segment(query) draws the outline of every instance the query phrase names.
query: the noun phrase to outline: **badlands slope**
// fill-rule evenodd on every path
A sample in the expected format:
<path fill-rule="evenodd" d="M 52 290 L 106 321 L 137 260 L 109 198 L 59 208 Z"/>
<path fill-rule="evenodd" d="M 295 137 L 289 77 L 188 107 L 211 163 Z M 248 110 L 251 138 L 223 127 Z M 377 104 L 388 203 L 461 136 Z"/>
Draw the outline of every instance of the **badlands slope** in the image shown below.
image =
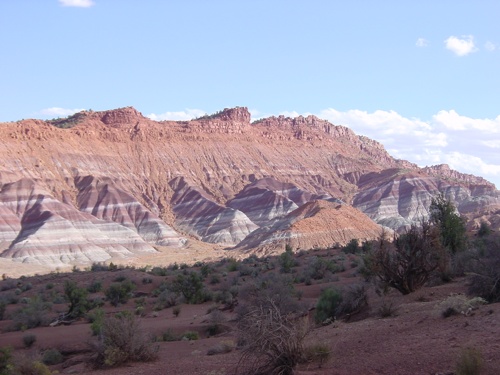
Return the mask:
<path fill-rule="evenodd" d="M 313 116 L 292 118 L 271 117 L 252 123 L 247 108 L 239 107 L 191 121 L 152 121 L 131 107 L 102 112 L 84 111 L 67 118 L 50 121 L 30 120 L 0 124 L 0 247 L 1 267 L 6 270 L 10 261 L 50 267 L 143 257 L 162 251 L 191 250 L 198 246 L 217 249 L 226 248 L 232 254 L 255 251 L 282 252 L 286 243 L 301 249 L 347 243 L 351 238 L 368 239 L 376 237 L 382 225 L 399 231 L 428 215 L 430 201 L 439 191 L 454 202 L 473 230 L 484 219 L 494 228 L 500 228 L 500 194 L 494 185 L 480 177 L 461 174 L 444 165 L 424 168 L 391 157 L 378 142 L 355 134 L 348 127 L 334 125 Z"/>

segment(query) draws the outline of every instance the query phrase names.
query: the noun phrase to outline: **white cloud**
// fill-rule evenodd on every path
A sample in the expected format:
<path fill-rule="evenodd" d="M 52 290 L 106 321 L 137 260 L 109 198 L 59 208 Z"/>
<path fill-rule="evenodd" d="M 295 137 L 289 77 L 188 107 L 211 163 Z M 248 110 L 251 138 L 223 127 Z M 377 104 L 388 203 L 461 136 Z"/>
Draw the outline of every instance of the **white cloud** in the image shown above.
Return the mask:
<path fill-rule="evenodd" d="M 433 121 L 438 124 L 450 130 L 476 130 L 487 133 L 500 133 L 500 115 L 493 119 L 475 119 L 468 117 L 459 115 L 456 111 L 452 110 L 448 111 L 442 110 L 433 116 Z"/>
<path fill-rule="evenodd" d="M 478 49 L 474 43 L 474 39 L 472 35 L 467 35 L 460 38 L 455 36 L 451 36 L 444 41 L 446 48 L 453 52 L 458 56 L 464 56 L 477 51 Z"/>
<path fill-rule="evenodd" d="M 416 44 L 417 47 L 424 47 L 428 46 L 429 42 L 425 38 L 421 38 L 421 37 L 417 39 Z"/>
<path fill-rule="evenodd" d="M 307 113 L 299 114 L 298 112 L 294 111 L 282 111 L 284 112 L 280 112 L 279 115 L 284 115 L 282 116 L 293 118 L 297 117 L 301 115 L 305 117 L 306 117 L 312 114 L 311 113 Z"/>
<path fill-rule="evenodd" d="M 493 43 L 489 41 L 488 40 L 485 44 L 485 49 L 491 52 L 495 50 L 496 50 L 497 46 Z"/>
<path fill-rule="evenodd" d="M 480 143 L 489 148 L 495 148 L 493 149 L 499 148 L 500 150 L 500 139 L 495 139 L 497 140 L 492 140 L 480 141 L 482 142 Z"/>
<path fill-rule="evenodd" d="M 458 170 L 464 170 L 471 171 L 469 173 L 481 176 L 500 176 L 500 164 L 493 164 L 486 162 L 480 158 L 475 156 L 463 153 L 457 152 L 450 152 L 452 153 L 445 154 L 443 158 L 448 165 L 453 169 Z"/>
<path fill-rule="evenodd" d="M 47 108 L 40 111 L 39 114 L 45 117 L 66 117 L 78 112 L 85 110 L 83 109 L 68 109 L 57 107 L 50 107 L 52 108 Z"/>
<path fill-rule="evenodd" d="M 66 7 L 78 7 L 87 8 L 92 6 L 95 5 L 94 1 L 92 0 L 59 0 L 59 4 Z"/>
<path fill-rule="evenodd" d="M 184 111 L 170 112 L 166 112 L 159 114 L 152 113 L 145 116 L 151 119 L 157 121 L 169 120 L 176 121 L 186 121 L 202 116 L 206 114 L 206 112 L 198 109 L 187 109 Z"/>

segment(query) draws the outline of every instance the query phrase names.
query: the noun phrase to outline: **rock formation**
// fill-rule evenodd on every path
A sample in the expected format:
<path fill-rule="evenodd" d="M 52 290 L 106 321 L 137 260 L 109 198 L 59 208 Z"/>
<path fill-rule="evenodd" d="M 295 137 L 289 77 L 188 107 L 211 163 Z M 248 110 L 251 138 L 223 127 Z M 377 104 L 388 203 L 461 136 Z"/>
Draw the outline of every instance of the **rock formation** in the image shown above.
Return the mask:
<path fill-rule="evenodd" d="M 455 202 L 458 209 L 469 221 L 472 230 L 484 219 L 496 229 L 500 226 L 500 194 L 493 184 L 479 177 L 459 173 L 444 166 L 420 168 L 409 162 L 392 158 L 378 142 L 356 134 L 347 127 L 337 126 L 313 116 L 292 118 L 282 116 L 263 119 L 252 123 L 247 108 L 238 107 L 190 121 L 152 121 L 133 108 L 128 107 L 104 112 L 84 111 L 67 118 L 48 121 L 30 120 L 0 124 L 0 256 L 17 261 L 56 265 L 93 262 L 154 252 L 156 247 L 183 248 L 199 240 L 225 247 L 233 251 L 282 251 L 286 242 L 301 248 L 348 242 L 351 238 L 372 239 L 380 229 L 377 223 L 399 231 L 426 216 L 432 197 L 439 192 Z"/>

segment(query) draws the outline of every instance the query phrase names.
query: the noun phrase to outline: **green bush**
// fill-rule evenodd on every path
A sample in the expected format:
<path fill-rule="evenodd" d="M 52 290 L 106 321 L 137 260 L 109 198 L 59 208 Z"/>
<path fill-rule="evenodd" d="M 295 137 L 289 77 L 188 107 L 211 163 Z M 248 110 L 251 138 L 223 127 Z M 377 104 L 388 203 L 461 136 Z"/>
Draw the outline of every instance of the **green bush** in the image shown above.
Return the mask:
<path fill-rule="evenodd" d="M 42 356 L 42 362 L 47 365 L 52 366 L 50 365 L 55 365 L 63 362 L 64 358 L 62 354 L 56 349 L 49 349 L 45 351 L 44 352 Z"/>
<path fill-rule="evenodd" d="M 177 275 L 176 279 L 172 282 L 172 290 L 177 293 L 182 295 L 185 299 L 187 303 L 192 304 L 196 304 L 205 302 L 209 299 L 204 289 L 203 280 L 199 273 L 192 271 L 186 275 L 182 274 Z"/>
<path fill-rule="evenodd" d="M 179 341 L 180 339 L 180 337 L 174 333 L 172 329 L 169 329 L 166 331 L 159 337 L 160 341 L 169 342 L 175 341 Z"/>
<path fill-rule="evenodd" d="M 14 323 L 14 329 L 19 330 L 34 328 L 44 324 L 47 324 L 49 319 L 48 320 L 47 314 L 51 308 L 51 304 L 47 302 L 43 302 L 39 296 L 35 296 L 28 302 L 27 306 L 23 307 L 18 310 L 13 314 L 12 319 Z"/>
<path fill-rule="evenodd" d="M 476 254 L 474 258 L 468 263 L 469 279 L 469 288 L 468 293 L 473 296 L 478 296 L 483 298 L 490 303 L 500 302 L 500 238 L 490 238 L 486 239 L 481 239 L 485 248 Z"/>
<path fill-rule="evenodd" d="M 102 289 L 102 282 L 99 280 L 95 280 L 87 287 L 87 291 L 90 293 L 96 293 L 101 291 Z"/>
<path fill-rule="evenodd" d="M 315 319 L 316 323 L 321 323 L 329 319 L 334 319 L 339 312 L 342 302 L 342 294 L 337 290 L 332 288 L 328 288 L 323 290 L 320 296 L 316 306 Z"/>
<path fill-rule="evenodd" d="M 342 248 L 342 251 L 347 254 L 354 254 L 359 252 L 360 250 L 359 243 L 358 239 L 351 239 L 349 243 Z"/>
<path fill-rule="evenodd" d="M 91 324 L 90 326 L 93 337 L 98 335 L 102 332 L 102 328 L 105 316 L 105 313 L 103 309 L 99 308 L 97 308 L 91 313 L 87 316 Z"/>
<path fill-rule="evenodd" d="M 64 285 L 64 292 L 66 297 L 69 302 L 69 309 L 67 313 L 68 317 L 74 318 L 78 318 L 83 316 L 91 309 L 91 305 L 88 299 L 88 293 L 86 289 L 77 286 L 76 282 L 72 281 L 66 281 Z"/>
<path fill-rule="evenodd" d="M 6 300 L 0 299 L 0 320 L 3 320 L 4 318 L 5 313 L 7 304 Z"/>
<path fill-rule="evenodd" d="M 11 364 L 12 358 L 12 349 L 9 347 L 0 347 L 0 375 L 9 375 L 9 368 Z"/>
<path fill-rule="evenodd" d="M 32 334 L 27 334 L 22 337 L 22 339 L 23 343 L 26 348 L 30 348 L 36 341 L 37 340 L 36 335 Z"/>
<path fill-rule="evenodd" d="M 466 228 L 464 220 L 457 213 L 456 208 L 451 201 L 446 199 L 443 194 L 440 194 L 433 198 L 430 207 L 430 214 L 431 222 L 440 230 L 441 244 L 453 254 L 466 249 L 467 242 Z"/>
<path fill-rule="evenodd" d="M 294 260 L 293 252 L 291 247 L 288 243 L 285 247 L 285 252 L 281 254 L 279 258 L 279 262 L 281 267 L 281 272 L 286 273 L 290 273 L 292 270 L 292 268 L 297 266 L 297 263 L 295 259 Z"/>
<path fill-rule="evenodd" d="M 120 304 L 124 304 L 128 301 L 131 296 L 132 291 L 135 289 L 135 285 L 130 280 L 126 280 L 119 283 L 112 283 L 109 287 L 105 292 L 106 297 L 110 302 L 113 306 L 117 306 Z"/>

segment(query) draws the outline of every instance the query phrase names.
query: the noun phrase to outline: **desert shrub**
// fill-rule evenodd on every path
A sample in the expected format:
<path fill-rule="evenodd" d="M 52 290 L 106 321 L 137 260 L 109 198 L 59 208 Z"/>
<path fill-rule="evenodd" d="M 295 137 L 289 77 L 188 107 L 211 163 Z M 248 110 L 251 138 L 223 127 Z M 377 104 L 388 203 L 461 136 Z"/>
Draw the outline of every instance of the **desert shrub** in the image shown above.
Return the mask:
<path fill-rule="evenodd" d="M 122 282 L 128 279 L 127 278 L 125 275 L 118 275 L 118 277 L 117 275 L 113 281 L 116 282 Z"/>
<path fill-rule="evenodd" d="M 239 267 L 239 263 L 236 259 L 232 258 L 229 258 L 227 261 L 227 270 L 228 272 L 232 272 L 237 271 Z"/>
<path fill-rule="evenodd" d="M 384 299 L 378 310 L 378 313 L 381 318 L 385 318 L 392 317 L 396 316 L 399 309 L 399 307 L 395 305 L 393 301 L 389 301 L 385 299 Z"/>
<path fill-rule="evenodd" d="M 8 293 L 4 293 L 0 299 L 0 301 L 4 301 L 7 305 L 10 304 L 17 304 L 19 301 L 19 297 L 14 293 L 16 292 L 6 292 Z"/>
<path fill-rule="evenodd" d="M 285 251 L 279 256 L 280 271 L 284 273 L 290 273 L 293 267 L 296 267 L 298 264 L 296 260 L 294 258 L 292 248 L 288 243 L 285 247 Z"/>
<path fill-rule="evenodd" d="M 351 239 L 349 243 L 342 248 L 342 251 L 347 254 L 354 254 L 360 251 L 359 243 L 358 239 Z"/>
<path fill-rule="evenodd" d="M 5 373 L 9 375 L 51 375 L 52 373 L 48 367 L 43 363 L 41 361 L 38 354 L 32 354 L 24 355 L 26 354 L 21 354 L 13 357 L 11 362 L 8 366 L 8 369 Z"/>
<path fill-rule="evenodd" d="M 210 280 L 209 279 L 210 284 L 214 285 L 220 283 L 220 275 L 215 273 L 211 275 Z"/>
<path fill-rule="evenodd" d="M 365 266 L 368 270 L 362 271 L 365 276 L 375 275 L 385 284 L 396 289 L 403 294 L 409 294 L 421 288 L 429 279 L 434 271 L 439 265 L 440 255 L 441 257 L 439 234 L 429 222 L 423 222 L 420 228 L 414 224 L 403 234 L 395 236 L 392 244 L 386 240 L 385 233 L 382 234 L 376 247 L 372 252 L 364 258 Z"/>
<path fill-rule="evenodd" d="M 167 308 L 174 306 L 175 306 L 179 303 L 181 298 L 180 298 L 178 293 L 172 291 L 167 289 L 164 289 L 158 296 L 155 303 L 154 310 L 158 311 Z"/>
<path fill-rule="evenodd" d="M 145 277 L 142 279 L 142 283 L 145 284 L 152 284 L 153 280 L 153 279 L 149 277 Z"/>
<path fill-rule="evenodd" d="M 472 348 L 464 348 L 461 352 L 457 360 L 456 365 L 456 375 L 480 375 L 482 368 L 482 357 L 481 353 L 478 349 Z"/>
<path fill-rule="evenodd" d="M 0 299 L 0 320 L 3 320 L 4 318 L 5 313 L 6 309 L 7 303 L 4 299 Z"/>
<path fill-rule="evenodd" d="M 150 273 L 157 276 L 167 276 L 168 274 L 168 268 L 164 267 L 162 267 L 156 266 L 151 269 Z M 175 269 L 177 269 L 176 267 Z"/>
<path fill-rule="evenodd" d="M 0 347 L 0 375 L 9 375 L 9 368 L 11 364 L 12 358 L 12 349 L 9 347 Z"/>
<path fill-rule="evenodd" d="M 448 200 L 441 194 L 440 194 L 432 199 L 430 207 L 430 215 L 431 221 L 439 230 L 442 245 L 449 251 L 454 254 L 465 249 L 467 244 L 467 239 L 465 223 L 463 219 L 457 213 L 456 209 L 452 202 Z"/>
<path fill-rule="evenodd" d="M 203 280 L 199 273 L 192 271 L 186 275 L 182 274 L 177 275 L 176 279 L 173 282 L 171 287 L 173 291 L 181 295 L 185 298 L 186 302 L 192 304 L 196 304 L 205 302 L 209 299 L 207 294 L 204 288 Z"/>
<path fill-rule="evenodd" d="M 489 225 L 485 221 L 481 221 L 480 225 L 478 229 L 477 234 L 480 237 L 484 237 L 490 235 L 492 231 Z"/>
<path fill-rule="evenodd" d="M 22 285 L 20 289 L 21 289 L 22 292 L 25 292 L 31 290 L 33 287 L 32 283 L 28 282 L 28 283 Z"/>
<path fill-rule="evenodd" d="M 454 295 L 449 296 L 438 304 L 437 303 L 436 309 L 441 312 L 441 316 L 445 318 L 449 317 L 453 315 L 463 314 L 467 315 L 474 310 L 475 310 L 480 306 L 487 303 L 487 301 L 480 297 L 468 298 L 466 296 L 459 294 Z"/>
<path fill-rule="evenodd" d="M 22 339 L 23 343 L 26 348 L 30 348 L 36 341 L 37 340 L 36 335 L 32 334 L 27 334 L 22 337 Z"/>
<path fill-rule="evenodd" d="M 368 308 L 368 301 L 367 290 L 363 284 L 357 284 L 349 287 L 342 292 L 342 301 L 337 312 L 341 315 L 346 315 L 348 319 L 352 316 L 361 312 Z"/>
<path fill-rule="evenodd" d="M 130 314 L 121 314 L 123 315 L 106 318 L 104 320 L 98 341 L 92 344 L 92 350 L 94 354 L 92 361 L 93 365 L 98 368 L 105 367 L 116 367 L 131 361 L 144 362 L 151 361 L 157 358 L 158 346 L 153 344 L 151 337 L 144 332 L 141 327 L 140 322 L 136 317 Z"/>
<path fill-rule="evenodd" d="M 181 307 L 179 306 L 174 306 L 174 308 L 172 310 L 173 315 L 176 317 L 178 317 L 181 311 Z"/>
<path fill-rule="evenodd" d="M 43 352 L 42 358 L 42 362 L 47 365 L 52 366 L 50 365 L 55 365 L 63 362 L 64 360 L 64 356 L 56 349 L 48 349 Z"/>
<path fill-rule="evenodd" d="M 469 273 L 469 287 L 468 294 L 481 297 L 491 303 L 500 302 L 500 239 L 494 239 L 484 240 L 484 248 L 477 252 L 468 265 Z"/>
<path fill-rule="evenodd" d="M 233 341 L 229 340 L 224 340 L 219 343 L 213 347 L 212 347 L 207 351 L 207 355 L 212 355 L 229 353 L 230 352 L 234 349 L 235 345 Z"/>
<path fill-rule="evenodd" d="M 90 293 L 96 293 L 102 290 L 102 282 L 99 280 L 93 280 L 91 284 L 87 287 L 87 291 Z"/>
<path fill-rule="evenodd" d="M 112 283 L 109 287 L 105 292 L 106 297 L 110 302 L 113 306 L 117 306 L 120 304 L 124 304 L 128 301 L 131 296 L 132 291 L 135 289 L 135 285 L 131 280 L 126 280 L 119 283 Z"/>
<path fill-rule="evenodd" d="M 291 375 L 303 356 L 303 342 L 308 332 L 307 319 L 297 319 L 291 314 L 283 313 L 273 301 L 269 300 L 267 304 L 254 307 L 240 320 L 238 328 L 239 342 L 243 344 L 237 372 L 247 374 Z"/>
<path fill-rule="evenodd" d="M 64 285 L 64 292 L 66 297 L 69 302 L 69 308 L 67 314 L 68 317 L 74 318 L 78 318 L 86 314 L 90 310 L 91 306 L 90 302 L 87 297 L 88 297 L 88 293 L 86 289 L 78 287 L 75 281 L 66 281 Z"/>
<path fill-rule="evenodd" d="M 95 262 L 91 265 L 90 270 L 93 272 L 98 272 L 107 271 L 111 269 L 105 264 L 101 263 L 95 263 Z"/>
<path fill-rule="evenodd" d="M 104 320 L 105 314 L 104 310 L 100 308 L 97 308 L 87 315 L 88 321 L 89 319 L 90 325 L 91 331 L 93 336 L 97 336 L 101 333 Z"/>
<path fill-rule="evenodd" d="M 14 289 L 17 287 L 17 283 L 16 280 L 7 278 L 8 279 L 3 279 L 0 284 L 0 291 L 5 291 Z"/>
<path fill-rule="evenodd" d="M 179 341 L 180 339 L 179 335 L 176 335 L 173 331 L 172 329 L 169 329 L 163 333 L 158 339 L 165 342 Z"/>
<path fill-rule="evenodd" d="M 342 296 L 341 292 L 336 289 L 331 288 L 327 288 L 321 292 L 321 293 L 316 306 L 315 319 L 316 323 L 321 323 L 329 319 L 335 319 L 336 315 L 340 312 L 342 301 Z"/>
<path fill-rule="evenodd" d="M 315 256 L 310 259 L 310 260 L 305 272 L 304 278 L 311 278 L 315 280 L 320 280 L 325 278 L 333 273 L 339 272 L 344 270 L 342 265 L 338 265 L 335 260 L 330 259 L 328 260 Z"/>
<path fill-rule="evenodd" d="M 303 361 L 308 362 L 318 363 L 318 366 L 321 367 L 330 359 L 331 355 L 331 351 L 329 345 L 325 343 L 315 343 L 305 347 L 304 350 Z"/>
<path fill-rule="evenodd" d="M 216 291 L 214 294 L 214 298 L 212 299 L 216 302 L 225 304 L 227 306 L 232 306 L 234 302 L 234 298 L 232 294 L 227 290 L 223 290 L 225 291 Z"/>
<path fill-rule="evenodd" d="M 14 323 L 14 329 L 19 330 L 34 328 L 48 323 L 49 320 L 47 314 L 51 308 L 51 304 L 42 300 L 39 296 L 35 296 L 29 302 L 27 306 L 23 307 L 18 310 L 13 314 L 12 319 Z"/>
<path fill-rule="evenodd" d="M 181 335 L 181 339 L 185 340 L 194 341 L 199 339 L 199 335 L 198 332 L 194 331 L 186 331 Z"/>
<path fill-rule="evenodd" d="M 299 302 L 297 298 L 297 293 L 294 287 L 292 278 L 287 275 L 275 273 L 261 275 L 251 283 L 248 283 L 241 287 L 239 294 L 237 312 L 240 318 L 246 314 L 255 306 L 261 306 L 264 308 L 272 308 L 271 304 L 276 306 L 284 314 L 297 312 L 301 312 L 305 309 L 304 305 Z"/>

